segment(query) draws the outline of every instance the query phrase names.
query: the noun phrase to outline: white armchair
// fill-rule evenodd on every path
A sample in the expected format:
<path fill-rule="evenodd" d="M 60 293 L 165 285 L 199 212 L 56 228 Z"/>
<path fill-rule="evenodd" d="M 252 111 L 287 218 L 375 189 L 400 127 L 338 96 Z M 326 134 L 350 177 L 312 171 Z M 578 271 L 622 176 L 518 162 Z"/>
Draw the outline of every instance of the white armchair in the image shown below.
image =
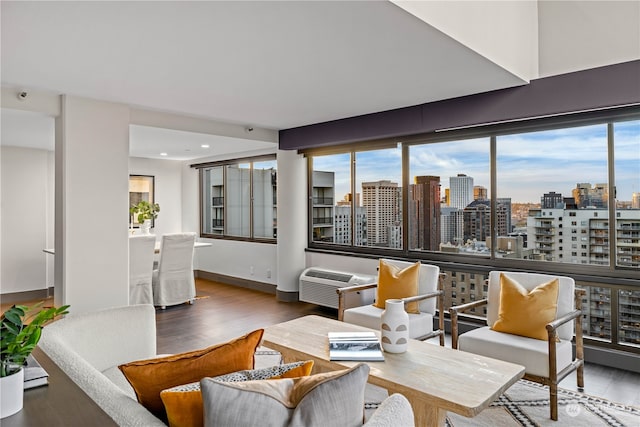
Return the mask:
<path fill-rule="evenodd" d="M 477 301 L 450 308 L 452 331 L 452 348 L 510 362 L 525 366 L 525 379 L 550 386 L 550 417 L 554 420 L 558 420 L 557 395 L 557 384 L 570 373 L 577 369 L 577 385 L 581 391 L 584 385 L 583 371 L 584 370 L 582 328 L 580 322 L 583 290 L 575 289 L 574 280 L 570 277 L 514 272 L 491 271 L 489 275 L 487 299 Z M 499 318 L 501 285 L 500 280 L 501 272 L 529 291 L 556 278 L 559 282 L 557 302 L 556 318 L 545 326 L 548 336 L 546 340 L 532 338 L 496 331 L 490 328 Z M 458 336 L 458 315 L 463 312 L 483 305 L 487 306 L 487 325 L 467 332 Z M 575 328 L 576 355 L 574 359 L 572 343 Z"/>
<path fill-rule="evenodd" d="M 177 233 L 163 235 L 162 239 L 158 269 L 153 271 L 153 302 L 155 306 L 159 306 L 164 309 L 168 305 L 175 305 L 187 302 L 192 303 L 195 297 L 195 282 L 193 270 L 193 258 L 195 239 L 195 233 Z"/>
<path fill-rule="evenodd" d="M 129 237 L 129 304 L 153 304 L 152 280 L 153 272 L 154 258 L 155 236 L 151 235 L 139 235 Z"/>
<path fill-rule="evenodd" d="M 442 314 L 443 300 L 442 282 L 444 274 L 440 273 L 439 267 L 427 264 L 421 264 L 419 276 L 418 296 L 403 298 L 404 303 L 419 302 L 419 314 L 409 313 L 409 330 L 410 338 L 423 340 L 439 336 L 441 346 L 444 346 L 444 319 Z M 381 325 L 381 315 L 384 310 L 370 304 L 351 308 L 346 308 L 346 297 L 349 292 L 360 292 L 367 289 L 377 288 L 377 284 L 366 284 L 341 288 L 337 289 L 339 297 L 338 319 L 345 322 L 355 324 L 373 329 L 379 330 Z M 386 262 L 403 269 L 413 265 L 413 263 L 403 261 L 389 260 L 385 259 Z M 437 310 L 441 311 L 438 316 L 439 324 L 439 329 L 434 331 L 433 320 Z"/>

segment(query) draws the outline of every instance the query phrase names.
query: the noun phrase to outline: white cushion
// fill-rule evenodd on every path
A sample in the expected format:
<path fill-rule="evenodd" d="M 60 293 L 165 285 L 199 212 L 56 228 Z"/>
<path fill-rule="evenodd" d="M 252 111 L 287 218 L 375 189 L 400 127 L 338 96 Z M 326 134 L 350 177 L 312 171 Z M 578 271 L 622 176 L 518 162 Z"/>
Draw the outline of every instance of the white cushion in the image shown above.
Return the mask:
<path fill-rule="evenodd" d="M 547 340 L 540 340 L 494 331 L 487 326 L 469 331 L 459 336 L 458 348 L 461 350 L 525 366 L 525 373 L 545 377 L 549 377 L 548 344 Z M 557 352 L 557 371 L 559 372 L 572 362 L 572 345 L 570 340 L 563 340 L 556 344 Z"/>
<path fill-rule="evenodd" d="M 376 330 L 380 330 L 381 324 L 381 313 L 384 311 L 372 305 L 366 305 L 348 309 L 344 311 L 343 321 L 347 323 L 355 324 Z M 416 338 L 427 334 L 433 332 L 433 316 L 428 313 L 421 313 L 419 314 L 409 314 L 409 334 L 410 338 Z"/>

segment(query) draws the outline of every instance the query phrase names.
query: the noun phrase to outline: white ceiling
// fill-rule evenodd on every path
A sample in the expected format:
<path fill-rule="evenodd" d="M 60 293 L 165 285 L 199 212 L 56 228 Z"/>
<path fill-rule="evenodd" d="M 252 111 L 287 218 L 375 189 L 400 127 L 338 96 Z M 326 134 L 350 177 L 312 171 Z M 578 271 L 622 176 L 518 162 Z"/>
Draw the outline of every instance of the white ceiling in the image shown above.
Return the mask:
<path fill-rule="evenodd" d="M 37 2 L 1 1 L 1 74 L 3 87 L 66 94 L 123 103 L 140 108 L 270 129 L 283 129 L 508 87 L 526 83 L 506 70 L 388 1 L 241 1 Z M 131 155 L 157 158 L 161 150 L 172 152 L 169 158 L 183 159 L 199 153 L 203 138 L 222 148 L 245 151 L 274 145 L 241 139 L 227 139 L 132 125 L 131 134 Z M 25 135 L 25 129 L 43 129 L 50 124 L 35 122 L 44 117 L 2 111 L 2 145 L 15 145 L 14 141 L 37 138 Z"/>

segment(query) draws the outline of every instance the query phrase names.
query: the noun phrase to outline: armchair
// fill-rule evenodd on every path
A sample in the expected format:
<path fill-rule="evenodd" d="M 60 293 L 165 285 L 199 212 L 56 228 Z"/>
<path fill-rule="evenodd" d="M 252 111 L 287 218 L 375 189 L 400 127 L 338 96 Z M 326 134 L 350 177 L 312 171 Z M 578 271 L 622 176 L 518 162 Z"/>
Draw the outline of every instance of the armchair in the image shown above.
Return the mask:
<path fill-rule="evenodd" d="M 409 302 L 419 302 L 419 314 L 409 313 L 409 330 L 410 338 L 423 340 L 439 336 L 440 345 L 444 347 L 444 321 L 442 310 L 444 297 L 443 284 L 444 273 L 440 273 L 439 267 L 423 263 L 420 267 L 418 291 L 418 296 L 402 298 L 406 306 Z M 356 307 L 346 308 L 346 301 L 347 294 L 376 288 L 378 284 L 374 283 L 340 288 L 336 290 L 339 296 L 338 307 L 338 320 L 378 330 L 380 329 L 381 315 L 383 310 L 370 304 Z M 409 262 L 391 260 L 384 261 L 403 269 L 413 264 Z M 436 314 L 437 309 L 439 313 L 439 329 L 434 331 L 433 326 L 433 318 Z"/>
<path fill-rule="evenodd" d="M 575 289 L 575 281 L 569 277 L 527 273 L 493 271 L 489 273 L 487 299 L 473 302 L 450 308 L 453 348 L 518 364 L 525 366 L 525 379 L 550 386 L 550 416 L 552 420 L 558 420 L 558 408 L 557 387 L 559 382 L 574 370 L 577 372 L 577 384 L 580 391 L 584 386 L 583 369 L 584 365 L 581 317 L 582 298 L 585 290 Z M 546 325 L 547 339 L 543 340 L 496 331 L 492 329 L 499 316 L 501 285 L 500 274 L 504 274 L 518 283 L 528 291 L 557 277 L 559 284 L 555 319 Z M 487 325 L 459 335 L 458 330 L 458 315 L 473 308 L 479 307 L 487 305 Z M 575 328 L 576 354 L 573 358 L 572 340 Z"/>

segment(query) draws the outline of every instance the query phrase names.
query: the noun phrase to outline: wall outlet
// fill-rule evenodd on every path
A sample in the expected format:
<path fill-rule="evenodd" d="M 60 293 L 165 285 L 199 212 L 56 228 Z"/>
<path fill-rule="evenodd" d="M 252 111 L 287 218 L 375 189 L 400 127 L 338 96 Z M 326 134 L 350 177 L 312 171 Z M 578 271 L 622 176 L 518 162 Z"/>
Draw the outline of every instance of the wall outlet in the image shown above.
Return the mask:
<path fill-rule="evenodd" d="M 267 269 L 266 273 L 266 277 L 269 278 L 271 278 L 271 269 Z"/>
<path fill-rule="evenodd" d="M 254 266 L 250 266 L 250 275 L 252 275 L 253 277 L 254 273 Z"/>

